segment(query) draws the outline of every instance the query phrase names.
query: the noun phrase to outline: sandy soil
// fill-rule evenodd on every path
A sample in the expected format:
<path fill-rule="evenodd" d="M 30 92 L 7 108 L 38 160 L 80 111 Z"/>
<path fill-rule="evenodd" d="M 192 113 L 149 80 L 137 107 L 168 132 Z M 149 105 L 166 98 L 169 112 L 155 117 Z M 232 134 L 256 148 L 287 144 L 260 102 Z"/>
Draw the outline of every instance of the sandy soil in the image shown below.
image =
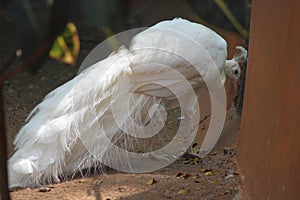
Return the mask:
<path fill-rule="evenodd" d="M 189 159 L 180 159 L 166 168 L 160 170 L 152 173 L 138 174 L 131 174 L 123 173 L 112 170 L 107 170 L 105 174 L 101 173 L 82 178 L 82 177 L 58 184 L 45 186 L 44 188 L 26 189 L 11 191 L 12 200 L 23 199 L 92 199 L 101 200 L 130 199 L 225 199 L 240 199 L 239 195 L 239 191 L 242 180 L 237 169 L 235 149 L 239 123 L 236 114 L 235 108 L 230 108 L 227 114 L 226 123 L 221 137 L 213 152 L 208 156 L 201 160 Z M 39 103 L 48 92 L 75 76 L 81 61 L 92 48 L 98 44 L 93 42 L 91 31 L 84 29 L 82 36 L 81 51 L 78 64 L 74 67 L 59 63 L 53 60 L 47 59 L 42 68 L 34 76 L 31 72 L 26 72 L 19 74 L 5 82 L 4 90 L 6 122 L 8 149 L 9 157 L 13 152 L 13 140 L 18 131 L 22 126 L 26 117 L 33 107 Z M 0 54 L 1 60 L 16 48 L 16 41 L 13 35 L 6 35 L 1 31 L 3 37 L 0 38 L 2 46 Z M 208 126 L 208 120 L 199 126 L 199 137 L 204 135 Z M 166 125 L 168 131 L 173 132 L 177 130 L 176 123 Z"/>
<path fill-rule="evenodd" d="M 130 174 L 117 172 L 113 170 L 106 171 L 106 174 L 99 174 L 88 177 L 71 180 L 66 182 L 45 187 L 46 192 L 38 188 L 32 189 L 24 189 L 11 192 L 12 199 L 121 199 L 217 199 L 232 199 L 238 192 L 241 179 L 237 170 L 235 152 L 236 137 L 238 132 L 238 120 L 235 113 L 235 109 L 233 108 L 228 111 L 225 126 L 221 137 L 212 154 L 202 160 L 186 159 L 188 160 L 181 159 L 161 170 L 152 173 L 140 174 Z M 20 127 L 22 126 L 27 115 L 30 111 L 49 91 L 72 77 L 76 74 L 75 68 L 58 63 L 52 60 L 47 60 L 43 68 L 35 75 L 28 73 L 23 73 L 18 75 L 12 79 L 7 81 L 4 90 L 8 140 L 8 148 L 9 156 L 13 151 L 13 140 Z M 199 126 L 199 135 L 204 135 L 208 126 L 208 121 Z M 176 124 L 168 124 L 167 130 L 171 132 L 176 131 Z M 153 184 L 148 182 L 153 179 Z"/>

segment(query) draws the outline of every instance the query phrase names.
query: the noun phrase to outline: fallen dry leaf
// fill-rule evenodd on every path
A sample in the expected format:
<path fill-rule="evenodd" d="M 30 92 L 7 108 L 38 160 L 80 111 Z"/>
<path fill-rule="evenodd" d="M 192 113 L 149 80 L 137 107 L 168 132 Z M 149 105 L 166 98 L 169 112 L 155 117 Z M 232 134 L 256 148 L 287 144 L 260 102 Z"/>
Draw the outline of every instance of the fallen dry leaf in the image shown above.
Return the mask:
<path fill-rule="evenodd" d="M 121 186 L 119 187 L 118 188 L 119 193 L 120 192 L 124 192 L 127 188 L 126 186 Z"/>
<path fill-rule="evenodd" d="M 148 180 L 146 184 L 148 185 L 152 185 L 156 183 L 157 183 L 157 179 L 156 181 L 153 177 L 152 179 Z"/>
<path fill-rule="evenodd" d="M 226 190 L 217 194 L 220 196 L 224 196 L 226 195 L 231 191 L 228 190 Z"/>
<path fill-rule="evenodd" d="M 188 194 L 189 192 L 189 190 L 187 189 L 181 189 L 183 190 L 179 190 L 177 194 L 184 195 Z"/>
<path fill-rule="evenodd" d="M 187 173 L 185 174 L 181 172 L 178 172 L 175 176 L 175 177 L 180 178 L 186 179 L 192 176 L 191 174 Z"/>
<path fill-rule="evenodd" d="M 235 175 L 239 175 L 239 172 L 238 171 L 234 171 L 233 174 Z"/>
<path fill-rule="evenodd" d="M 203 173 L 207 170 L 206 169 L 202 167 L 198 170 Z"/>
<path fill-rule="evenodd" d="M 211 153 L 210 152 L 210 156 L 213 156 L 218 154 L 218 151 L 216 150 L 214 151 Z"/>
<path fill-rule="evenodd" d="M 207 176 L 209 176 L 213 175 L 213 172 L 212 171 L 210 171 L 203 173 Z"/>
<path fill-rule="evenodd" d="M 176 177 L 180 177 L 184 174 L 182 172 L 178 172 L 175 176 Z"/>
<path fill-rule="evenodd" d="M 185 179 L 189 178 L 190 176 L 191 178 L 191 174 L 187 173 L 181 176 L 181 177 Z"/>
<path fill-rule="evenodd" d="M 203 173 L 211 172 L 214 171 L 210 168 L 206 168 L 202 167 L 198 170 Z"/>
<path fill-rule="evenodd" d="M 225 176 L 225 180 L 235 177 L 234 176 L 233 174 L 229 174 Z"/>
<path fill-rule="evenodd" d="M 174 124 L 174 122 L 173 121 L 169 121 L 165 124 L 170 125 Z"/>
<path fill-rule="evenodd" d="M 202 181 L 201 179 L 197 179 L 195 180 L 194 181 L 194 182 L 199 183 L 203 182 Z"/>
<path fill-rule="evenodd" d="M 191 177 L 195 179 L 202 177 L 201 176 L 200 174 L 199 174 L 195 174 Z"/>

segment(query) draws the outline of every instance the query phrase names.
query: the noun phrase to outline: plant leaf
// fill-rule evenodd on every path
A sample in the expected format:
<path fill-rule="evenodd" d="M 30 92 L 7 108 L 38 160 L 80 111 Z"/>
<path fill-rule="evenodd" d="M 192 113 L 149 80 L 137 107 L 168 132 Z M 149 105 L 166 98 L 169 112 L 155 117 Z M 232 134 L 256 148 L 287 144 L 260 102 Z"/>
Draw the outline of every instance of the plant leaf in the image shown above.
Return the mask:
<path fill-rule="evenodd" d="M 54 42 L 51 49 L 50 48 L 49 56 L 54 59 L 62 62 L 67 64 L 74 65 L 77 59 L 79 53 L 80 47 L 80 43 L 78 34 L 76 26 L 72 23 L 67 23 L 66 27 L 62 34 L 57 37 Z"/>

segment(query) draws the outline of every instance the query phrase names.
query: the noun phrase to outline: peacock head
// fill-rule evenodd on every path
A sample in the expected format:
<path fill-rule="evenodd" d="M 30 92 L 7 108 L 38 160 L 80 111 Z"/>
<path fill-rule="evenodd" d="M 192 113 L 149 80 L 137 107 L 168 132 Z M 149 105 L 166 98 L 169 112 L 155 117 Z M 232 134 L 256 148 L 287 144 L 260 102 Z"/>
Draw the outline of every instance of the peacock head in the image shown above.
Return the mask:
<path fill-rule="evenodd" d="M 238 79 L 239 79 L 241 73 L 241 69 L 239 63 L 243 63 L 247 61 L 247 52 L 243 47 L 239 46 L 236 47 L 237 52 L 236 52 L 231 60 L 226 60 L 225 67 L 224 66 L 224 71 L 227 76 L 234 81 L 234 86 L 236 87 Z"/>
<path fill-rule="evenodd" d="M 241 70 L 238 62 L 234 60 L 227 60 L 225 64 L 224 70 L 226 75 L 233 80 L 236 81 L 239 79 L 241 72 Z"/>

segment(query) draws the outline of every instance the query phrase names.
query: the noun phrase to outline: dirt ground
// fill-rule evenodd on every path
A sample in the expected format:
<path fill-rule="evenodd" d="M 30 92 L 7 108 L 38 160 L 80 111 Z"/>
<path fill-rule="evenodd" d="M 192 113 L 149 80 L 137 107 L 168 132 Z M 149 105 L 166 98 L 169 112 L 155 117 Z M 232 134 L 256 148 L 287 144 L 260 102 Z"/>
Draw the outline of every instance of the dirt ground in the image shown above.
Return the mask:
<path fill-rule="evenodd" d="M 185 160 L 181 159 L 161 170 L 152 173 L 138 174 L 130 174 L 107 170 L 105 174 L 99 174 L 73 180 L 41 188 L 17 190 L 11 192 L 12 199 L 110 199 L 217 199 L 229 199 L 238 198 L 238 193 L 241 181 L 236 164 L 235 149 L 239 123 L 234 108 L 231 108 L 227 114 L 226 123 L 221 137 L 214 151 L 207 157 L 201 160 L 189 159 Z M 24 124 L 24 120 L 32 108 L 52 89 L 74 76 L 76 73 L 75 67 L 68 66 L 49 59 L 36 75 L 29 73 L 22 73 L 10 80 L 6 81 L 4 89 L 7 133 L 8 135 L 8 148 L 9 156 L 13 151 L 13 140 L 20 127 Z M 199 128 L 199 134 L 204 134 L 209 122 L 204 122 Z M 168 124 L 168 131 L 176 131 L 176 124 Z"/>
<path fill-rule="evenodd" d="M 58 184 L 48 185 L 42 188 L 24 189 L 13 191 L 10 193 L 12 200 L 23 199 L 86 199 L 107 200 L 126 199 L 130 200 L 139 199 L 204 199 L 222 199 L 235 200 L 240 199 L 239 191 L 242 183 L 242 179 L 239 174 L 236 163 L 236 154 L 235 150 L 239 124 L 235 108 L 231 108 L 228 112 L 224 129 L 221 137 L 215 148 L 210 155 L 205 158 L 200 160 L 194 159 L 180 159 L 169 166 L 158 171 L 150 173 L 134 174 L 123 173 L 112 170 L 107 170 L 105 174 L 101 173 L 85 177 L 81 177 Z M 15 136 L 24 123 L 25 118 L 29 113 L 43 98 L 50 91 L 75 76 L 82 60 L 93 47 L 97 45 L 93 40 L 93 31 L 83 30 L 81 33 L 81 51 L 79 56 L 77 65 L 72 67 L 47 58 L 42 68 L 35 74 L 28 72 L 21 73 L 6 81 L 4 87 L 5 108 L 8 151 L 9 157 L 13 152 L 13 141 Z M 0 50 L 0 59 L 3 60 L 11 52 L 15 49 L 17 42 L 12 35 L 7 35 L 0 29 L 3 36 L 0 38 L 2 46 Z M 208 120 L 199 126 L 199 135 L 205 134 L 208 126 Z M 176 131 L 176 123 L 170 123 L 166 125 L 169 132 Z"/>

